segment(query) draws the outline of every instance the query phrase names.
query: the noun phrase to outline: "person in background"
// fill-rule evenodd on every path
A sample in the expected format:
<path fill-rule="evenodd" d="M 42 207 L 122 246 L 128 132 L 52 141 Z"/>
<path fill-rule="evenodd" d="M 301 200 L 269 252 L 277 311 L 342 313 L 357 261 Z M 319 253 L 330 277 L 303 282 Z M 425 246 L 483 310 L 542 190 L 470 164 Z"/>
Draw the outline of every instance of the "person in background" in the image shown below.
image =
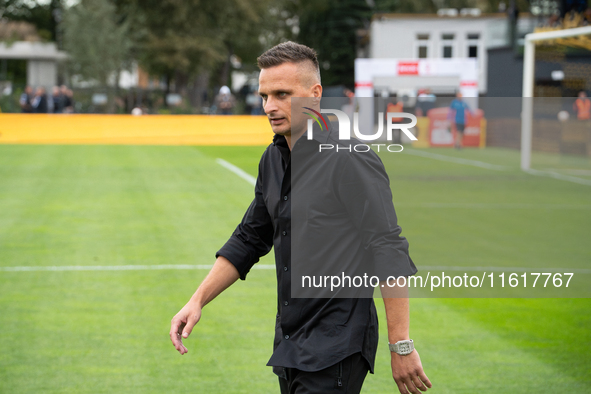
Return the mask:
<path fill-rule="evenodd" d="M 64 96 L 61 92 L 59 87 L 55 85 L 52 89 L 52 95 L 51 97 L 53 105 L 52 112 L 55 113 L 61 113 L 63 112 L 64 104 Z"/>
<path fill-rule="evenodd" d="M 262 99 L 257 93 L 253 92 L 250 92 L 246 97 L 246 103 L 249 108 L 250 106 L 250 114 L 253 115 L 261 115 L 262 109 Z"/>
<path fill-rule="evenodd" d="M 454 145 L 456 149 L 462 149 L 462 143 L 466 122 L 466 111 L 468 111 L 471 115 L 472 113 L 470 109 L 466 102 L 462 100 L 462 93 L 458 92 L 455 99 L 452 102 L 450 106 L 450 110 L 448 114 L 448 119 L 451 120 L 456 129 L 456 133 L 454 141 Z"/>
<path fill-rule="evenodd" d="M 387 121 L 389 113 L 400 113 L 404 112 L 404 104 L 402 100 L 397 101 L 394 99 L 396 102 L 390 102 L 387 104 L 386 123 Z M 393 143 L 397 144 L 401 143 L 401 133 L 400 129 L 393 130 Z M 403 118 L 397 117 L 393 117 L 392 120 L 393 123 L 399 123 L 403 121 Z"/>
<path fill-rule="evenodd" d="M 214 102 L 220 113 L 224 115 L 230 115 L 233 113 L 233 109 L 235 105 L 235 97 L 233 96 L 229 87 L 224 85 L 220 89 L 219 93 L 216 97 Z"/>
<path fill-rule="evenodd" d="M 72 113 L 74 112 L 73 91 L 69 89 L 68 89 L 66 85 L 62 85 L 60 88 L 60 91 L 63 96 L 63 113 Z"/>
<path fill-rule="evenodd" d="M 428 111 L 435 107 L 436 100 L 436 96 L 431 93 L 430 89 L 426 88 L 419 91 L 419 94 L 417 98 L 417 103 L 415 111 L 416 116 L 420 117 L 424 116 L 428 116 Z"/>
<path fill-rule="evenodd" d="M 586 91 L 582 91 L 578 93 L 578 97 L 573 106 L 575 111 L 577 115 L 577 120 L 587 120 L 591 119 L 591 100 L 587 96 Z"/>
<path fill-rule="evenodd" d="M 35 92 L 35 96 L 32 101 L 31 105 L 34 113 L 48 113 L 48 104 L 47 100 L 46 91 L 44 87 L 38 87 Z"/>
<path fill-rule="evenodd" d="M 32 113 L 33 109 L 31 104 L 33 99 L 33 89 L 30 85 L 26 85 L 24 92 L 21 95 L 19 101 L 20 106 L 23 113 Z"/>

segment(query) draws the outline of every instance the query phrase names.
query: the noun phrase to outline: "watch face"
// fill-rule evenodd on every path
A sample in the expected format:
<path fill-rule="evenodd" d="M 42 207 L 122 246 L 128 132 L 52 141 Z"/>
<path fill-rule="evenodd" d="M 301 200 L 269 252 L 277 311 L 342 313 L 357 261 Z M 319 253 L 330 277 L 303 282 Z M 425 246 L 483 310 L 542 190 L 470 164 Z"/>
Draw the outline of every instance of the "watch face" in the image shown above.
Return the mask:
<path fill-rule="evenodd" d="M 403 343 L 399 343 L 399 349 L 400 353 L 409 353 L 411 349 L 410 348 L 410 344 L 407 342 L 401 342 Z"/>

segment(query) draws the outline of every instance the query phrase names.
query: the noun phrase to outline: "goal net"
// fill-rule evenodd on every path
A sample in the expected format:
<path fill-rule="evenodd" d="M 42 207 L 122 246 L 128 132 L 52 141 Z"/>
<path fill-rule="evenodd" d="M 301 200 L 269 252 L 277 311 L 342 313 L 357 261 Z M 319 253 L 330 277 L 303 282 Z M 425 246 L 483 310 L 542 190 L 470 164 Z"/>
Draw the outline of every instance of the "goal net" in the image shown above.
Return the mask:
<path fill-rule="evenodd" d="M 527 171 L 568 179 L 580 183 L 591 185 L 591 101 L 590 97 L 591 83 L 591 26 L 566 29 L 555 29 L 551 28 L 539 29 L 534 33 L 526 36 L 524 60 L 524 76 L 521 125 L 521 168 Z"/>

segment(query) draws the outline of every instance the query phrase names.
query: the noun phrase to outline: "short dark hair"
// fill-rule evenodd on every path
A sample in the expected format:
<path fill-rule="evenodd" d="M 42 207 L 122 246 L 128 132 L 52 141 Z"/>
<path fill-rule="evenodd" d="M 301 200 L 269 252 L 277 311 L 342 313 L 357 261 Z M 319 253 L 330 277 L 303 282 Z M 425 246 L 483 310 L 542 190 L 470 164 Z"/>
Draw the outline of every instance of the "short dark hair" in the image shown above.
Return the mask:
<path fill-rule="evenodd" d="M 316 51 L 310 47 L 290 41 L 288 41 L 277 45 L 266 51 L 257 58 L 257 64 L 260 69 L 264 69 L 269 68 L 290 62 L 294 63 L 311 62 L 311 65 L 316 73 L 320 83 L 320 73 L 318 60 Z"/>

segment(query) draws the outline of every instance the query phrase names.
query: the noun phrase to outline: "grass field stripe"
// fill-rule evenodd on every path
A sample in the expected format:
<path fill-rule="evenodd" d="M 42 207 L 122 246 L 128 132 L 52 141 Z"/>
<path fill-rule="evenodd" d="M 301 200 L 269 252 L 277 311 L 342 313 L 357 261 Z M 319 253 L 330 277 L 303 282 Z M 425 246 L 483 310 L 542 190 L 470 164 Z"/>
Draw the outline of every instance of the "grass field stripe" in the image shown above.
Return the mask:
<path fill-rule="evenodd" d="M 234 173 L 251 184 L 254 185 L 256 184 L 256 178 L 249 174 L 240 168 L 220 158 L 217 158 L 216 161 L 220 165 Z"/>
<path fill-rule="evenodd" d="M 408 207 L 431 208 L 449 208 L 488 209 L 492 208 L 507 209 L 572 209 L 576 210 L 579 209 L 586 210 L 591 209 L 591 205 L 563 204 L 547 204 L 525 203 L 450 203 L 428 202 L 423 203 L 397 203 L 395 207 Z"/>
<path fill-rule="evenodd" d="M 45 271 L 130 271 L 153 270 L 204 270 L 211 269 L 213 265 L 123 265 L 119 266 L 24 266 L 0 267 L 0 271 L 5 272 L 22 272 Z M 479 271 L 506 272 L 554 272 L 559 273 L 568 272 L 586 274 L 591 274 L 591 269 L 569 268 L 538 268 L 516 267 L 489 267 L 435 266 L 422 266 L 417 266 L 422 270 Z M 251 269 L 268 270 L 275 269 L 275 265 L 269 264 L 255 264 Z"/>
<path fill-rule="evenodd" d="M 432 153 L 415 150 L 404 150 L 405 153 L 413 155 L 418 156 L 429 158 L 442 161 L 450 162 L 458 164 L 467 165 L 488 169 L 502 171 L 508 169 L 507 167 L 488 163 L 479 161 L 460 158 L 453 157 Z"/>
<path fill-rule="evenodd" d="M 551 177 L 557 179 L 585 185 L 591 186 L 591 180 L 571 176 L 549 171 L 542 171 L 530 169 L 525 172 L 534 175 Z"/>
<path fill-rule="evenodd" d="M 4 267 L 0 267 L 0 272 L 25 272 L 48 271 L 131 271 L 154 270 L 207 270 L 211 269 L 213 265 L 123 265 L 119 266 L 26 266 Z M 265 264 L 255 264 L 251 269 L 261 269 L 259 270 L 275 269 L 275 265 Z"/>
<path fill-rule="evenodd" d="M 439 270 L 446 271 L 444 270 L 455 271 L 480 271 L 503 272 L 541 272 L 564 273 L 570 273 L 591 274 L 591 269 L 573 268 L 548 268 L 540 267 L 536 268 L 520 267 L 493 267 L 449 266 L 424 266 L 418 265 L 417 268 L 424 270 Z"/>

